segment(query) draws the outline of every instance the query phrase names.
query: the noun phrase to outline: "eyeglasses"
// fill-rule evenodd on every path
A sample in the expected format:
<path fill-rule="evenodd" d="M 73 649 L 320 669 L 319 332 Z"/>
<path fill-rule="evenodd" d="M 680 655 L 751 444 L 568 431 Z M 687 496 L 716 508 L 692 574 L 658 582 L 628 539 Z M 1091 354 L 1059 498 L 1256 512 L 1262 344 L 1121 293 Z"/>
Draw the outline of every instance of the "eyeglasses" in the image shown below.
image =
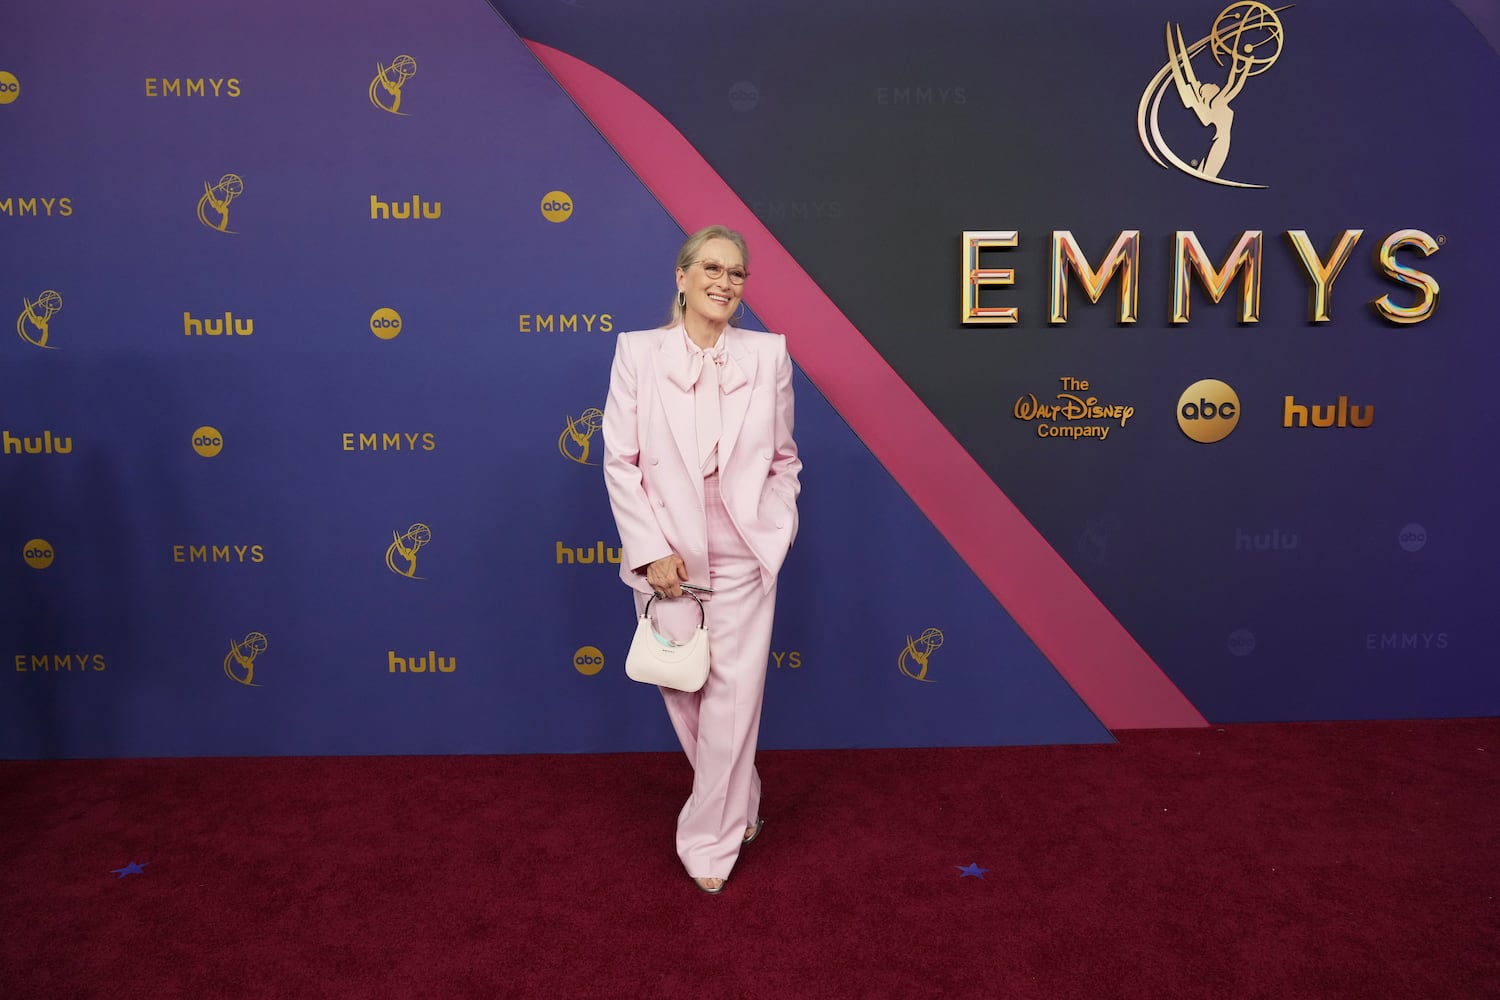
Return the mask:
<path fill-rule="evenodd" d="M 694 262 L 700 264 L 705 275 L 712 280 L 718 280 L 726 274 L 726 268 L 721 263 L 698 260 Z M 748 272 L 743 268 L 737 267 L 727 269 L 728 276 L 731 283 L 737 285 L 743 284 L 748 276 Z"/>

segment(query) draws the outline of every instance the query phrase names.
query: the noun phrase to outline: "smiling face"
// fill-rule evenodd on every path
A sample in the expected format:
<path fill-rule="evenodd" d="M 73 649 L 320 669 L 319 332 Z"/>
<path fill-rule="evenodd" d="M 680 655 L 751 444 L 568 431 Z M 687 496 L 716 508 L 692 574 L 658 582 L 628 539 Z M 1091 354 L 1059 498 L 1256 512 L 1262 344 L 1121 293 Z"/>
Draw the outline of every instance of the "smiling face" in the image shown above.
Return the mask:
<path fill-rule="evenodd" d="M 734 242 L 721 238 L 713 238 L 702 243 L 694 262 L 686 268 L 678 268 L 676 272 L 678 290 L 685 296 L 684 318 L 690 323 L 701 323 L 716 331 L 726 325 L 741 301 L 744 283 L 737 284 L 731 280 L 730 271 L 744 272 L 745 265 L 742 254 Z M 719 265 L 720 272 L 717 278 L 711 278 L 705 270 L 706 265 Z"/>

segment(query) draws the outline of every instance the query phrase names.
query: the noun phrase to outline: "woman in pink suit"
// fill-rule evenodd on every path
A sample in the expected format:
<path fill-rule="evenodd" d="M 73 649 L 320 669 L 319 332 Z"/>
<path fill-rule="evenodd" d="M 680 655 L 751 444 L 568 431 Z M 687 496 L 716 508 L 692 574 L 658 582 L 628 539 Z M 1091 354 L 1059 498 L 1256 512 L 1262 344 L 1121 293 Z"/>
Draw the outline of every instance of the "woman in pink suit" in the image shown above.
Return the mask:
<path fill-rule="evenodd" d="M 618 337 L 603 425 L 605 480 L 623 548 L 621 578 L 634 589 L 638 615 L 652 593 L 678 599 L 687 583 L 713 591 L 701 595 L 710 636 L 710 673 L 700 692 L 662 691 L 669 716 L 694 772 L 693 790 L 677 819 L 677 851 L 689 875 L 703 892 L 720 893 L 740 853 L 760 833 L 760 782 L 754 763 L 772 627 L 777 574 L 796 533 L 800 462 L 793 436 L 792 369 L 784 337 L 732 326 L 748 277 L 746 247 L 739 233 L 714 225 L 691 235 L 678 252 L 676 294 L 669 323 L 662 328 L 623 333 Z M 690 600 L 653 604 L 660 632 L 685 641 L 698 623 L 698 605 Z"/>

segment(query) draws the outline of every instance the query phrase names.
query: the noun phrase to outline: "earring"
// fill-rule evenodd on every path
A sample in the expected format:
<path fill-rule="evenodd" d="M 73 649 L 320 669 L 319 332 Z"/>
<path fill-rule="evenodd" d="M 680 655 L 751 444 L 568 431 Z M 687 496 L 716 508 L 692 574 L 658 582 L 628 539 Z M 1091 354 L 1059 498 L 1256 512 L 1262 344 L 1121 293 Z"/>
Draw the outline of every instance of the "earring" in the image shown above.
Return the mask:
<path fill-rule="evenodd" d="M 678 304 L 680 309 L 684 309 L 685 311 L 686 303 L 685 292 L 680 291 L 679 294 Z"/>

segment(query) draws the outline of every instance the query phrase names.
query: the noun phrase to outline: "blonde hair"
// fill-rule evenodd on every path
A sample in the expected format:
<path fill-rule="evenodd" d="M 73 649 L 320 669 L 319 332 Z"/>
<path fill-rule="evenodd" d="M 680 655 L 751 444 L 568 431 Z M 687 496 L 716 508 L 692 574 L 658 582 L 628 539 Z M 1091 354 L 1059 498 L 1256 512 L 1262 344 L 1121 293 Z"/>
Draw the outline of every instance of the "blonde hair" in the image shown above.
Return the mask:
<path fill-rule="evenodd" d="M 749 261 L 748 252 L 743 236 L 739 233 L 722 225 L 710 225 L 699 230 L 688 237 L 679 250 L 677 257 L 676 267 L 686 271 L 697 259 L 703 245 L 710 240 L 718 238 L 731 242 L 741 253 L 743 265 L 748 269 Z M 668 319 L 663 327 L 671 327 L 683 322 L 684 314 L 681 293 L 674 295 Z"/>

